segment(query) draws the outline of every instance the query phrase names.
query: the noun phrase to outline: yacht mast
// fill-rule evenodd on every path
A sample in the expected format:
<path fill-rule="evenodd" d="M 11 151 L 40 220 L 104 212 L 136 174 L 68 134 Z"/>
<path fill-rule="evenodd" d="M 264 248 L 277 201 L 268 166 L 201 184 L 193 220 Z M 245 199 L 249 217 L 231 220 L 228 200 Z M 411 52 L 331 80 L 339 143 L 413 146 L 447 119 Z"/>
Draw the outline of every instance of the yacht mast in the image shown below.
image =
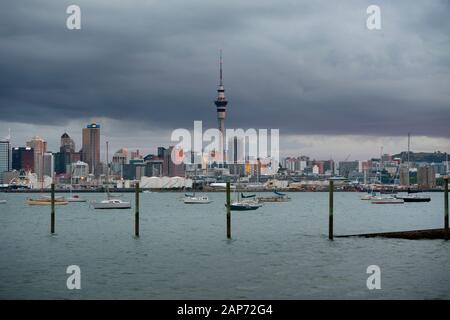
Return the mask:
<path fill-rule="evenodd" d="M 408 146 L 407 163 L 407 168 L 408 170 L 407 169 L 408 175 L 408 189 L 410 186 L 410 133 L 408 133 Z"/>

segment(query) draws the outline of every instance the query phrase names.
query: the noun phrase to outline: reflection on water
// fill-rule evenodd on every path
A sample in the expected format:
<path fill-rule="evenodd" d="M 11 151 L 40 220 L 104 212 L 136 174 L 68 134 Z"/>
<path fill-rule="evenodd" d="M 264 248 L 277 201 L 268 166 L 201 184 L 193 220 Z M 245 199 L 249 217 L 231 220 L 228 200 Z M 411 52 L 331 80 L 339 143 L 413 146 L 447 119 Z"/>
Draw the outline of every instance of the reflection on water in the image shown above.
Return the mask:
<path fill-rule="evenodd" d="M 184 205 L 180 199 L 183 193 L 151 193 L 141 195 L 140 224 L 140 239 L 134 238 L 134 210 L 106 211 L 95 211 L 86 203 L 74 203 L 56 208 L 56 235 L 50 236 L 50 207 L 25 206 L 26 194 L 1 194 L 8 202 L 0 206 L 0 298 L 45 298 L 74 299 L 78 298 L 131 299 L 292 299 L 309 298 L 368 299 L 450 298 L 449 243 L 441 240 L 360 239 L 355 238 L 327 240 L 328 198 L 327 193 L 291 193 L 292 201 L 288 203 L 268 203 L 256 211 L 232 213 L 232 240 L 226 240 L 225 194 L 209 193 L 214 202 L 208 205 Z M 410 203 L 402 205 L 375 205 L 359 200 L 360 193 L 335 193 L 335 234 L 346 234 L 443 227 L 443 194 L 433 193 L 431 203 Z M 369 291 L 366 286 L 366 267 L 373 264 L 380 266 L 382 275 L 381 290 Z M 66 290 L 66 267 L 74 264 L 81 267 L 81 290 Z M 90 200 L 103 198 L 103 194 L 82 194 Z M 134 194 L 124 194 L 123 199 L 133 200 Z"/>

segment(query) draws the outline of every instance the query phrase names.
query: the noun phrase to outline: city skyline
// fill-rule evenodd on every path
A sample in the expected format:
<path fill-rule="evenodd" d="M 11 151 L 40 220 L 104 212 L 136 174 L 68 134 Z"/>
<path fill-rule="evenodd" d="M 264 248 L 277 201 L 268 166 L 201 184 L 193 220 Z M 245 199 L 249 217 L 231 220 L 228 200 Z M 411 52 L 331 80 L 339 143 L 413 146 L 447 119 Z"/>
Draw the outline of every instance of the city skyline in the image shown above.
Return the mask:
<path fill-rule="evenodd" d="M 319 158 L 345 159 L 350 153 L 352 159 L 375 157 L 382 146 L 389 153 L 405 151 L 407 132 L 413 133 L 413 150 L 450 152 L 450 98 L 445 84 L 450 82 L 448 57 L 443 53 L 448 51 L 448 22 L 445 3 L 411 5 L 406 1 L 391 3 L 381 0 L 379 5 L 383 7 L 383 29 L 372 33 L 365 26 L 367 2 L 348 1 L 340 6 L 339 15 L 324 2 L 309 3 L 300 1 L 239 3 L 235 2 L 214 4 L 203 1 L 188 3 L 174 1 L 190 15 L 173 15 L 164 3 L 152 2 L 136 6 L 131 4 L 80 1 L 84 20 L 82 30 L 69 32 L 61 22 L 65 16 L 64 7 L 44 0 L 37 9 L 32 2 L 25 12 L 13 3 L 7 3 L 0 16 L 8 27 L 7 33 L 0 35 L 2 41 L 0 69 L 3 75 L 0 103 L 2 114 L 0 137 L 6 135 L 7 128 L 13 128 L 13 138 L 23 142 L 38 134 L 48 141 L 50 150 L 57 150 L 57 139 L 66 130 L 79 144 L 78 131 L 80 126 L 95 121 L 105 124 L 105 138 L 112 142 L 112 150 L 124 147 L 149 151 L 160 145 L 169 145 L 170 132 L 177 128 L 191 128 L 193 120 L 202 120 L 211 128 L 218 126 L 213 94 L 217 87 L 217 51 L 222 47 L 226 60 L 227 96 L 232 107 L 227 113 L 227 128 L 280 128 L 281 156 L 304 154 Z M 108 24 L 109 28 L 102 28 L 98 20 Z M 19 40 L 24 37 L 30 38 L 26 43 Z M 95 20 L 89 15 L 95 12 Z"/>

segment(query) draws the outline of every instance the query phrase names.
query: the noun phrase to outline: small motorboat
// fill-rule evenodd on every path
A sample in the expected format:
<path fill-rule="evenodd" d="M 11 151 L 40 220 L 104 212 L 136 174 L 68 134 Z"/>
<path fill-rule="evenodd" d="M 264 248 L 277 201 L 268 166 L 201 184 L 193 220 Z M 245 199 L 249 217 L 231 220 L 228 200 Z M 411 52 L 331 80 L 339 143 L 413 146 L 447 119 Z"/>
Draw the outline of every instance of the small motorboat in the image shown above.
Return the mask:
<path fill-rule="evenodd" d="M 88 200 L 80 198 L 78 195 L 74 195 L 68 198 L 67 199 L 68 202 L 85 202 Z"/>
<path fill-rule="evenodd" d="M 124 201 L 120 199 L 108 199 L 98 202 L 93 202 L 91 203 L 94 209 L 127 209 L 131 208 L 131 203 L 127 201 Z"/>
<path fill-rule="evenodd" d="M 186 204 L 208 204 L 212 202 L 213 201 L 209 199 L 208 196 L 186 196 L 183 201 Z"/>
<path fill-rule="evenodd" d="M 7 200 L 0 200 L 0 204 L 6 204 L 7 202 Z"/>
<path fill-rule="evenodd" d="M 399 199 L 391 196 L 386 197 L 380 196 L 376 197 L 375 197 L 370 200 L 372 204 L 403 204 L 404 202 L 404 200 L 403 199 Z"/>
<path fill-rule="evenodd" d="M 230 204 L 230 210 L 235 211 L 242 211 L 255 210 L 261 207 L 263 205 L 261 204 L 260 204 L 255 201 L 237 201 Z M 224 205 L 227 206 L 227 204 Z"/>

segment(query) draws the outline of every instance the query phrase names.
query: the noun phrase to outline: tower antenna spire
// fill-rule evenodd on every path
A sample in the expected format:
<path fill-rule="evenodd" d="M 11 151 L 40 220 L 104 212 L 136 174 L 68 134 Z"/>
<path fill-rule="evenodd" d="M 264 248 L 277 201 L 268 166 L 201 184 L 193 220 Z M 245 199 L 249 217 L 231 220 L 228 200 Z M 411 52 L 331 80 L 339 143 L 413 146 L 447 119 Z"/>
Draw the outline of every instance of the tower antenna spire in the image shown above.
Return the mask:
<path fill-rule="evenodd" d="M 223 65 L 222 53 L 222 49 L 220 49 L 220 86 L 223 86 L 223 69 L 222 65 Z"/>

